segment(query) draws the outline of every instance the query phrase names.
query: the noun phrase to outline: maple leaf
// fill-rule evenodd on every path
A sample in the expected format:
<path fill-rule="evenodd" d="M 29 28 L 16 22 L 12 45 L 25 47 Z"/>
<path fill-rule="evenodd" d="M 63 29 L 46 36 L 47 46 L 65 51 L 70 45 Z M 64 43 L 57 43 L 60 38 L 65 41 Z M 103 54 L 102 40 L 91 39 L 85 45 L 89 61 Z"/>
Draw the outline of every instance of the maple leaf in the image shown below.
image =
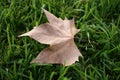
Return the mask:
<path fill-rule="evenodd" d="M 24 36 L 28 36 L 36 40 L 41 43 L 45 44 L 49 44 L 50 46 L 47 48 L 41 51 L 37 57 L 38 58 L 36 58 L 31 62 L 34 63 L 42 63 L 46 64 L 44 63 L 50 64 L 48 63 L 53 64 L 62 64 L 67 66 L 72 64 L 76 61 L 78 61 L 78 57 L 81 56 L 82 56 L 75 44 L 74 41 L 74 35 L 80 31 L 80 30 L 75 28 L 74 19 L 70 20 L 69 20 L 65 18 L 65 20 L 63 20 L 60 18 L 58 18 L 46 10 L 43 9 L 43 10 L 46 15 L 48 19 L 49 23 L 42 24 L 37 27 L 35 27 L 30 31 L 19 36 L 19 37 Z"/>

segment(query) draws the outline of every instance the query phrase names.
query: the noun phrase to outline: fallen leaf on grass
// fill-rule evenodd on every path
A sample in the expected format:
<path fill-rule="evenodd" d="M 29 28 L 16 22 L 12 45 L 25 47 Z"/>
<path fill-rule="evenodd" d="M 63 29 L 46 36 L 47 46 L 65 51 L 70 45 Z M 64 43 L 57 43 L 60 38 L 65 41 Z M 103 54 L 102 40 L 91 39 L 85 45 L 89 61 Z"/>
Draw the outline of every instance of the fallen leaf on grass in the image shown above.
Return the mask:
<path fill-rule="evenodd" d="M 19 36 L 19 37 L 24 36 L 28 36 L 36 40 L 41 43 L 45 44 L 49 44 L 50 46 L 47 48 L 41 51 L 37 57 L 38 58 L 36 58 L 31 62 L 34 63 L 45 63 L 50 64 L 48 63 L 53 64 L 62 64 L 67 66 L 72 64 L 76 61 L 78 61 L 78 57 L 81 56 L 82 56 L 75 44 L 74 41 L 74 35 L 80 31 L 80 30 L 75 28 L 74 19 L 70 20 L 69 20 L 65 18 L 65 20 L 63 20 L 60 18 L 55 17 L 54 15 L 45 10 L 44 11 L 44 12 L 46 15 L 48 19 L 49 23 L 42 24 L 37 27 L 35 27 L 30 31 Z"/>

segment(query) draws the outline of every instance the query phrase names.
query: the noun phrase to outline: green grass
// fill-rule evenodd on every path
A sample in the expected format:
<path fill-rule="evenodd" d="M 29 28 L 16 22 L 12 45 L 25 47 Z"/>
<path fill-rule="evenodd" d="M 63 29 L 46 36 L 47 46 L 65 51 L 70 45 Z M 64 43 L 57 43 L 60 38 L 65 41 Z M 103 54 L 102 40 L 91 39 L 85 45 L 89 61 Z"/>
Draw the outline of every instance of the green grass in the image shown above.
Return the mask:
<path fill-rule="evenodd" d="M 0 0 L 0 55 L 0 80 L 120 80 L 120 4 L 120 0 Z M 38 42 L 28 37 L 20 38 L 17 37 L 17 36 L 30 30 L 35 26 L 37 26 L 48 21 L 45 15 L 42 11 L 41 8 L 42 8 L 46 9 L 54 14 L 58 17 L 61 17 L 63 20 L 66 16 L 69 19 L 75 18 L 75 24 L 77 28 L 81 29 L 81 33 L 80 31 L 75 37 L 75 41 L 77 46 L 85 58 L 81 59 L 80 57 L 79 61 L 72 65 L 68 67 L 67 67 L 60 65 L 40 65 L 30 64 L 30 61 L 34 59 L 39 53 L 41 50 L 47 47 L 46 45 L 38 43 Z"/>

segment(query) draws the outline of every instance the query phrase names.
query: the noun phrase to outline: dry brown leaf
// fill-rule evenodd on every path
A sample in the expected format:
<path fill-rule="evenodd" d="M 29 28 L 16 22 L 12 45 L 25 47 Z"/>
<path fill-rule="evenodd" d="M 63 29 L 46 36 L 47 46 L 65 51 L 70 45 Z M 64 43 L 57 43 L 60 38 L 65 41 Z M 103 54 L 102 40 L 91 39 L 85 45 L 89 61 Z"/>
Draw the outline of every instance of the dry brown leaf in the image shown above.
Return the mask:
<path fill-rule="evenodd" d="M 75 44 L 74 41 L 74 35 L 80 31 L 80 30 L 75 28 L 74 21 L 74 19 L 70 20 L 67 19 L 63 20 L 60 18 L 55 17 L 54 15 L 45 10 L 44 11 L 44 12 L 46 15 L 48 19 L 49 23 L 41 24 L 40 26 L 36 27 L 35 27 L 30 31 L 19 36 L 19 37 L 24 36 L 29 36 L 34 39 L 41 43 L 45 44 L 49 44 L 51 46 L 41 51 L 37 57 L 37 58 L 32 61 L 32 63 L 44 63 L 45 65 L 45 63 L 49 64 L 47 63 L 56 64 L 62 64 L 67 66 L 72 64 L 76 61 L 78 61 L 78 57 L 81 56 L 82 56 Z"/>

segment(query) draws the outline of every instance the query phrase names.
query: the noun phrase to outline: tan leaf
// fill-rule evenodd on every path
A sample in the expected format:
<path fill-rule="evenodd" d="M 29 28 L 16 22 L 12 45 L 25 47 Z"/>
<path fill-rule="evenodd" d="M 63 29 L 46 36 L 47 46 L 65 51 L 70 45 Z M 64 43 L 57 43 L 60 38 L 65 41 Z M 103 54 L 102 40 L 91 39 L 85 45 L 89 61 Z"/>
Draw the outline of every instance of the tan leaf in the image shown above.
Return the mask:
<path fill-rule="evenodd" d="M 47 63 L 56 64 L 65 64 L 67 66 L 72 64 L 76 61 L 78 61 L 78 57 L 80 56 L 82 57 L 81 53 L 79 51 L 74 42 L 74 35 L 80 31 L 80 30 L 75 28 L 74 21 L 74 19 L 70 20 L 67 19 L 63 20 L 60 18 L 55 17 L 54 15 L 45 10 L 44 11 L 44 12 L 46 15 L 48 19 L 49 23 L 41 24 L 40 26 L 36 27 L 35 27 L 30 31 L 19 36 L 19 37 L 24 36 L 29 36 L 34 39 L 41 43 L 45 44 L 49 44 L 50 46 L 47 48 L 41 51 L 37 57 L 37 58 L 32 61 L 32 63 L 44 63 L 49 64 Z"/>

